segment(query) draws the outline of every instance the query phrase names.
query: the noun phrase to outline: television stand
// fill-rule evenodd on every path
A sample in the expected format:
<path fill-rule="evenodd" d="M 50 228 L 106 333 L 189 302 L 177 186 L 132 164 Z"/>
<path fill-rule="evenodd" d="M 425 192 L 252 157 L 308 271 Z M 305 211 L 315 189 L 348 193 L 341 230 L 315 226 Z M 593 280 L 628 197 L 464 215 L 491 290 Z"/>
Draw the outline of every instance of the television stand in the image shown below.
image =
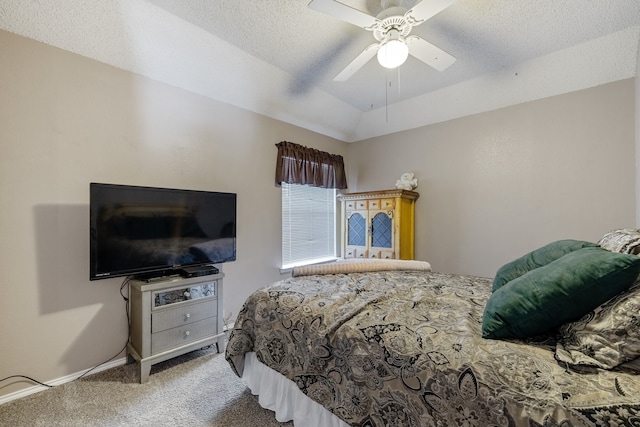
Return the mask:
<path fill-rule="evenodd" d="M 178 276 L 170 276 L 151 281 L 133 279 L 129 283 L 130 336 L 127 348 L 128 360 L 140 363 L 140 383 L 147 382 L 152 365 L 188 352 L 216 344 L 218 353 L 225 351 L 225 336 L 223 326 L 223 313 L 222 283 L 223 273 L 209 275 L 186 278 Z"/>

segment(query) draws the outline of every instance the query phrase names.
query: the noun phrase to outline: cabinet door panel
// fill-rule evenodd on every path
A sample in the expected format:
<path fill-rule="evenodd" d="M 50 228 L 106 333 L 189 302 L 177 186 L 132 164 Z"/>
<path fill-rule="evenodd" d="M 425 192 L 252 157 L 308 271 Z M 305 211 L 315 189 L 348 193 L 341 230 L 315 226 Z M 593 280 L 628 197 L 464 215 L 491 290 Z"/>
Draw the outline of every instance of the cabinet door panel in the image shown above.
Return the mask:
<path fill-rule="evenodd" d="M 380 211 L 372 214 L 371 223 L 371 246 L 378 248 L 393 248 L 393 216 L 391 212 Z"/>
<path fill-rule="evenodd" d="M 368 230 L 366 213 L 356 212 L 352 212 L 347 221 L 347 245 L 365 247 L 367 246 L 367 232 Z"/>

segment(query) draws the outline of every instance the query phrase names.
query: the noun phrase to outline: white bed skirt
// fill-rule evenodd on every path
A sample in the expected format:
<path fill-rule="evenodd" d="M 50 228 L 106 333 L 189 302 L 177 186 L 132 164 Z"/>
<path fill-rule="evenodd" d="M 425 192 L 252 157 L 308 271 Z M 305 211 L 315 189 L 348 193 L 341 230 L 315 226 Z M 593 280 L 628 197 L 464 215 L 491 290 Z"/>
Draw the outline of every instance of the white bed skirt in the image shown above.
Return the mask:
<path fill-rule="evenodd" d="M 254 395 L 258 395 L 260 406 L 275 412 L 275 418 L 280 422 L 293 421 L 295 426 L 306 427 L 348 427 L 348 425 L 323 407 L 308 397 L 291 381 L 281 374 L 258 361 L 255 352 L 250 352 L 245 355 L 244 369 L 242 378 Z"/>

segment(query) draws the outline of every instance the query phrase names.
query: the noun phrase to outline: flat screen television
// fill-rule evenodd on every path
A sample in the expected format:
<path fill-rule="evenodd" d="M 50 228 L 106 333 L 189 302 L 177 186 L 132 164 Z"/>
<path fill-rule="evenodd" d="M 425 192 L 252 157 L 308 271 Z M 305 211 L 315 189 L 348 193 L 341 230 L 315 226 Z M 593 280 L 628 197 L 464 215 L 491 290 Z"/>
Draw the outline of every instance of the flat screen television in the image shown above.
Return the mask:
<path fill-rule="evenodd" d="M 236 193 L 200 191 L 97 183 L 90 183 L 90 280 L 94 280 L 122 276 L 148 277 L 178 274 L 182 271 L 236 260 Z"/>

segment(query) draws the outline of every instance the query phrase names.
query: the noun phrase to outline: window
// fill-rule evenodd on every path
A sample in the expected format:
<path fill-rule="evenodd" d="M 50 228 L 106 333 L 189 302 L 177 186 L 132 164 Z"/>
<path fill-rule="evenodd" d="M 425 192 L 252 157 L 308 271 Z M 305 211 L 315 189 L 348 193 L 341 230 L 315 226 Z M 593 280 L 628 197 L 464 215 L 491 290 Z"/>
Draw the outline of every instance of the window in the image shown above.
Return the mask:
<path fill-rule="evenodd" d="M 278 151 L 276 162 L 275 182 L 282 187 L 282 269 L 288 269 L 296 266 L 317 263 L 336 259 L 336 189 L 346 189 L 347 187 L 343 156 L 333 154 L 286 141 L 276 144 Z"/>
<path fill-rule="evenodd" d="M 295 184 L 288 184 L 283 182 L 281 186 L 282 190 L 282 269 L 303 265 L 333 260 L 336 258 L 336 190 L 332 188 L 326 188 Z"/>

